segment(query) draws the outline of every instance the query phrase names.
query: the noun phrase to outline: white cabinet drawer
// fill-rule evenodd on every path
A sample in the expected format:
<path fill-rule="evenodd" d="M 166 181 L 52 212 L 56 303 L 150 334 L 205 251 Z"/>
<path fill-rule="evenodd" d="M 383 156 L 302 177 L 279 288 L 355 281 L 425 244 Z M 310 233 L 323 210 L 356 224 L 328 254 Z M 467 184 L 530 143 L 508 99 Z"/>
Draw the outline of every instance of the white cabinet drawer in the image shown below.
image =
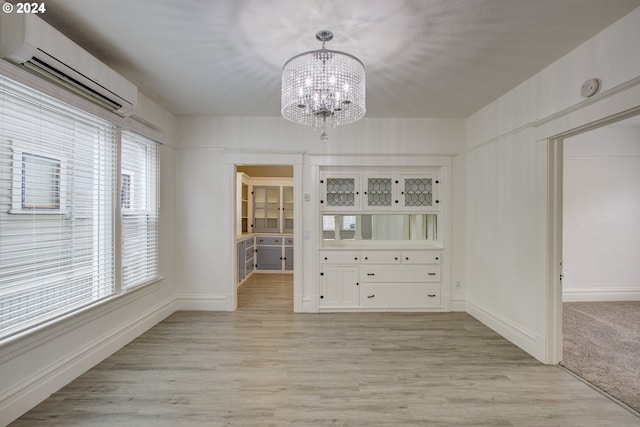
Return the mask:
<path fill-rule="evenodd" d="M 361 262 L 364 264 L 399 264 L 401 261 L 401 253 L 398 251 L 369 251 L 367 252 L 362 252 L 361 257 Z"/>
<path fill-rule="evenodd" d="M 359 264 L 361 256 L 360 257 L 360 252 L 350 251 L 320 251 L 320 263 L 323 264 L 346 265 Z"/>
<path fill-rule="evenodd" d="M 401 284 L 391 283 L 360 283 L 360 307 L 367 307 L 390 308 L 436 308 L 441 307 L 441 291 L 440 284 L 416 283 L 405 283 Z"/>
<path fill-rule="evenodd" d="M 361 267 L 361 282 L 383 282 L 387 283 L 410 282 L 440 282 L 440 265 L 406 265 L 367 265 Z"/>
<path fill-rule="evenodd" d="M 401 256 L 401 262 L 404 264 L 441 264 L 442 254 L 438 251 L 434 251 L 412 250 L 410 251 L 402 251 Z"/>

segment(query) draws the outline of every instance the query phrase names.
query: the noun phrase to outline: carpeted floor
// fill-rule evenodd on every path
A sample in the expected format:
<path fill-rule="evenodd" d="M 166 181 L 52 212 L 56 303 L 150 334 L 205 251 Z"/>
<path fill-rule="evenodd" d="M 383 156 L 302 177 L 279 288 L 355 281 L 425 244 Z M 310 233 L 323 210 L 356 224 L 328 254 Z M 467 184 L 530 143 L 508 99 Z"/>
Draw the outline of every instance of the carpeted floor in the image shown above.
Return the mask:
<path fill-rule="evenodd" d="M 630 302 L 572 302 L 563 304 L 564 359 L 560 364 L 640 413 L 640 300 Z"/>

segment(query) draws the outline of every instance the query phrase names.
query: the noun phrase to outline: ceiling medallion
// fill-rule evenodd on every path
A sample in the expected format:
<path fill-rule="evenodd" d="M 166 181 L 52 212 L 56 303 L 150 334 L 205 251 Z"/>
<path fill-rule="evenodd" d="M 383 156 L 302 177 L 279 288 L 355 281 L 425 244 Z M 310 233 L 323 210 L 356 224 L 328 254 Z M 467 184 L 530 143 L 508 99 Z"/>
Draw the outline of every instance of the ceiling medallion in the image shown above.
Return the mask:
<path fill-rule="evenodd" d="M 359 59 L 347 53 L 326 49 L 324 44 L 334 38 L 331 31 L 323 30 L 316 33 L 316 39 L 322 43 L 322 49 L 302 53 L 293 57 L 284 64 L 282 72 L 281 111 L 283 117 L 295 123 L 309 126 L 322 131 L 321 140 L 328 140 L 328 132 L 337 126 L 352 123 L 362 118 L 366 113 L 365 94 L 365 67 Z"/>

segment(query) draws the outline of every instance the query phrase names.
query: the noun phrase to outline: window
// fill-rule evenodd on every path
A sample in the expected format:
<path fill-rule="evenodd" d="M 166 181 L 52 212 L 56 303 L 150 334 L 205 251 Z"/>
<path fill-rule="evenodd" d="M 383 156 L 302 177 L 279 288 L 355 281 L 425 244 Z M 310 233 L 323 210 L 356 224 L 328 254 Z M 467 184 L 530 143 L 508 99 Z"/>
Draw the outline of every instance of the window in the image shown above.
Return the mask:
<path fill-rule="evenodd" d="M 126 289 L 141 285 L 157 278 L 158 274 L 158 187 L 157 183 L 159 166 L 158 143 L 132 132 L 122 132 L 121 150 L 122 154 L 121 163 L 120 204 L 121 208 L 122 250 L 122 287 Z"/>
<path fill-rule="evenodd" d="M 0 338 L 12 334 L 113 295 L 116 291 L 115 258 L 115 193 L 117 174 L 117 149 L 116 128 L 108 122 L 6 78 L 0 76 Z"/>

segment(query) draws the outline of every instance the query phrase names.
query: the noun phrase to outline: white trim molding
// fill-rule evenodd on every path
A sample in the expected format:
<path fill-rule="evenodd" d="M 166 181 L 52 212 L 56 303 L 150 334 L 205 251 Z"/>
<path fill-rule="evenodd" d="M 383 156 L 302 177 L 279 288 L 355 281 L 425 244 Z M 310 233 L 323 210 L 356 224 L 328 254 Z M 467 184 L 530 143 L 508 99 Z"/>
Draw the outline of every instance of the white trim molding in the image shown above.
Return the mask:
<path fill-rule="evenodd" d="M 513 322 L 489 308 L 477 302 L 467 299 L 466 302 L 466 312 L 490 328 L 528 353 L 535 357 L 539 352 L 537 348 L 537 341 L 535 332 Z"/>
<path fill-rule="evenodd" d="M 175 301 L 176 311 L 184 310 L 215 311 L 233 311 L 234 307 L 229 307 L 229 299 L 226 294 L 178 294 Z"/>
<path fill-rule="evenodd" d="M 562 294 L 563 302 L 595 302 L 630 301 L 640 301 L 640 289 L 613 289 L 603 288 L 601 289 L 575 290 L 569 290 L 565 289 Z"/>

